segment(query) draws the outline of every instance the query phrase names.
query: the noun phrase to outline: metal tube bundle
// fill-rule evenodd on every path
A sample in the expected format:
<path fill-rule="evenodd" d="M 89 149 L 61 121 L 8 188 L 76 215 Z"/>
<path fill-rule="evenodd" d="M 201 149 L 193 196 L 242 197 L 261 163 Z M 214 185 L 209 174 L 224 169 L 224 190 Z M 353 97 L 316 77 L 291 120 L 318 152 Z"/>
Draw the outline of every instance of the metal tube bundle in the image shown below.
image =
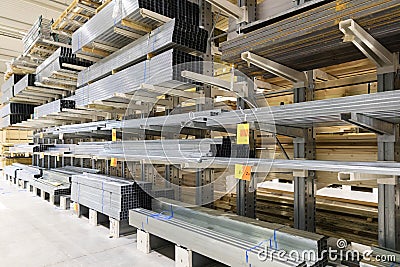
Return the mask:
<path fill-rule="evenodd" d="M 54 101 L 35 108 L 34 109 L 34 118 L 37 119 L 45 116 L 51 114 L 61 112 L 65 109 L 75 109 L 75 101 L 71 100 L 60 99 L 55 101 Z"/>
<path fill-rule="evenodd" d="M 141 9 L 146 9 L 171 18 L 179 18 L 188 24 L 199 25 L 199 10 L 198 5 L 192 3 L 186 0 L 178 0 L 179 5 L 172 5 L 174 1 L 158 0 L 154 2 L 146 0 L 124 0 L 118 1 L 114 0 L 84 25 L 73 34 L 72 39 L 73 52 L 76 53 L 81 51 L 83 47 L 96 43 L 117 48 L 121 48 L 130 43 L 135 36 L 139 38 L 148 32 L 148 30 L 156 27 L 160 25 L 158 21 L 145 17 L 141 16 Z M 129 37 L 116 33 L 115 29 L 119 29 L 132 33 Z M 135 25 L 140 25 L 137 27 L 127 27 L 123 20 L 127 20 Z"/>
<path fill-rule="evenodd" d="M 28 54 L 35 45 L 41 44 L 49 47 L 49 43 L 44 41 L 45 40 L 50 41 L 54 41 L 66 44 L 70 43 L 69 42 L 69 38 L 62 35 L 52 34 L 51 29 L 52 21 L 51 21 L 40 16 L 36 22 L 31 28 L 28 32 L 23 39 L 24 49 L 24 54 Z"/>
<path fill-rule="evenodd" d="M 109 56 L 96 63 L 89 68 L 79 73 L 78 78 L 78 87 L 80 87 L 111 74 L 111 70 L 121 70 L 146 59 L 147 56 L 150 52 L 153 56 L 174 47 L 186 52 L 191 52 L 195 51 L 206 52 L 208 34 L 205 30 L 193 25 L 185 24 L 174 19 L 154 30 L 150 33 L 129 44 L 123 48 Z"/>
<path fill-rule="evenodd" d="M 127 220 L 129 211 L 131 209 L 141 207 L 151 208 L 151 197 L 145 193 L 151 191 L 152 184 L 148 182 L 137 182 L 124 180 L 107 176 L 90 174 L 84 173 L 86 174 L 72 176 L 71 200 L 75 202 L 102 213 L 112 218 L 119 220 Z"/>
<path fill-rule="evenodd" d="M 0 128 L 5 128 L 14 124 L 16 124 L 26 120 L 30 119 L 34 111 L 34 105 L 15 103 L 10 103 L 0 108 Z"/>
<path fill-rule="evenodd" d="M 28 87 L 31 86 L 35 86 L 35 83 L 36 79 L 34 74 L 27 74 L 29 75 L 25 75 L 19 82 L 15 84 L 14 89 L 13 97 L 16 96 L 22 92 Z"/>
<path fill-rule="evenodd" d="M 31 144 L 15 144 L 14 146 L 9 148 L 9 151 L 12 153 L 32 153 L 34 152 L 34 148 L 38 146 L 37 145 Z"/>
<path fill-rule="evenodd" d="M 3 104 L 8 103 L 10 99 L 14 96 L 14 86 L 25 76 L 21 75 L 13 74 L 9 79 L 4 82 L 1 88 L 2 95 L 1 97 L 1 101 Z"/>
<path fill-rule="evenodd" d="M 139 89 L 142 83 L 147 83 L 172 88 L 186 89 L 194 86 L 188 80 L 180 76 L 183 69 L 198 72 L 200 72 L 201 63 L 184 64 L 184 69 L 180 64 L 187 62 L 199 62 L 201 58 L 173 49 L 172 49 L 150 59 L 123 70 L 115 74 L 88 85 L 77 90 L 75 97 L 77 106 L 85 106 L 97 100 L 105 100 L 111 98 L 117 93 L 141 95 L 152 99 L 156 102 L 156 97 L 161 94 L 147 92 Z M 179 67 L 173 67 L 177 65 Z"/>
<path fill-rule="evenodd" d="M 9 165 L 4 167 L 3 170 L 3 175 L 8 175 L 8 176 L 13 178 L 17 177 L 17 170 L 21 170 L 21 166 L 17 166 L 13 164 L 14 165 Z"/>
<path fill-rule="evenodd" d="M 64 195 L 69 195 L 71 191 L 70 188 L 70 183 L 71 175 L 58 172 L 54 172 L 51 170 L 43 170 L 42 177 L 33 180 L 32 185 L 33 183 L 33 186 L 39 189 L 51 194 L 55 196 Z"/>
<path fill-rule="evenodd" d="M 49 79 L 56 78 L 61 84 L 64 82 L 71 87 L 76 88 L 76 77 L 77 71 L 84 67 L 88 67 L 93 63 L 90 61 L 78 58 L 72 53 L 72 49 L 68 48 L 61 47 L 56 51 L 40 65 L 36 68 L 36 81 L 42 83 L 49 82 Z"/>

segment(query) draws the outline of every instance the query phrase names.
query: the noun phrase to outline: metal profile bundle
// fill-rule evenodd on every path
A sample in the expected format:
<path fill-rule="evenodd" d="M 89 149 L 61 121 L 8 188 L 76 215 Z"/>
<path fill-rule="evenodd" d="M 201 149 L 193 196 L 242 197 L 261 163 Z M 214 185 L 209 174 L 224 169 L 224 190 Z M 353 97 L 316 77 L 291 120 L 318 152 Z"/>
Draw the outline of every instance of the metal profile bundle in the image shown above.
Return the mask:
<path fill-rule="evenodd" d="M 13 165 L 20 168 L 16 171 L 17 179 L 22 180 L 26 182 L 32 182 L 33 180 L 38 178 L 42 176 L 42 169 L 36 167 L 20 164 L 16 164 L 14 163 Z"/>
<path fill-rule="evenodd" d="M 60 47 L 48 58 L 39 66 L 37 67 L 36 74 L 36 81 L 43 84 L 49 83 L 64 84 L 72 88 L 76 88 L 76 82 L 77 72 L 91 65 L 93 62 L 83 59 L 77 58 L 75 54 L 72 53 L 72 49 L 68 48 Z"/>
<path fill-rule="evenodd" d="M 105 155 L 114 156 L 125 157 L 128 159 L 135 156 L 145 158 L 148 156 L 153 157 L 157 157 L 166 159 L 180 157 L 188 157 L 192 158 L 211 157 L 215 156 L 212 151 L 211 147 L 217 144 L 222 144 L 222 138 L 217 138 L 215 139 L 191 139 L 163 140 L 126 141 L 118 142 L 109 142 L 104 144 Z"/>
<path fill-rule="evenodd" d="M 41 177 L 33 180 L 32 185 L 37 188 L 43 191 L 55 196 L 66 195 L 70 195 L 71 191 L 71 179 L 72 175 L 64 173 L 51 170 L 43 170 Z"/>
<path fill-rule="evenodd" d="M 95 156 L 103 155 L 105 150 L 105 143 L 103 142 L 81 142 L 76 146 L 74 151 L 74 155 L 78 155 Z"/>
<path fill-rule="evenodd" d="M 8 179 L 12 178 L 16 178 L 17 176 L 17 170 L 21 170 L 22 169 L 21 166 L 17 165 L 12 164 L 14 165 L 9 165 L 4 167 L 3 170 L 3 175 L 5 175 L 9 178 Z"/>
<path fill-rule="evenodd" d="M 186 0 L 179 0 L 180 6 L 191 6 L 183 11 L 176 10 L 180 7 L 171 4 L 169 1 L 127 0 L 118 1 L 114 0 L 103 9 L 95 16 L 73 34 L 72 39 L 73 53 L 81 52 L 85 46 L 93 45 L 95 47 L 97 43 L 101 45 L 110 46 L 114 48 L 121 48 L 130 43 L 132 38 L 137 39 L 147 33 L 152 29 L 160 25 L 161 23 L 146 16 L 142 16 L 141 12 L 143 8 L 160 14 L 167 17 L 174 18 L 181 18 L 186 23 L 195 25 L 199 25 L 199 10 L 197 5 L 190 3 Z M 122 34 L 115 33 L 117 29 L 128 32 L 129 37 Z M 126 21 L 135 25 L 135 27 L 127 27 Z"/>
<path fill-rule="evenodd" d="M 27 88 L 33 86 L 35 86 L 35 83 L 36 79 L 34 74 L 27 74 L 29 75 L 25 75 L 19 82 L 15 84 L 14 89 L 13 97 L 17 96 L 21 93 Z"/>
<path fill-rule="evenodd" d="M 3 104 L 8 103 L 10 99 L 14 96 L 14 86 L 25 76 L 21 75 L 13 74 L 10 78 L 5 81 L 2 86 L 1 89 L 2 96 L 1 97 L 1 101 Z"/>
<path fill-rule="evenodd" d="M 80 175 L 75 175 L 72 177 L 71 200 L 110 217 L 120 221 L 128 220 L 129 210 L 134 208 L 143 207 L 151 208 L 151 197 L 145 192 L 151 192 L 152 184 L 148 182 L 122 180 L 122 179 L 100 175 L 88 174 L 87 173 Z"/>
<path fill-rule="evenodd" d="M 38 145 L 30 144 L 15 144 L 14 146 L 9 148 L 10 153 L 28 153 L 33 153 L 36 146 Z"/>
<path fill-rule="evenodd" d="M 248 28 L 249 32 L 221 44 L 222 60 L 244 66 L 241 70 L 250 75 L 265 74 L 255 67 L 244 68 L 245 63 L 241 58 L 241 53 L 248 51 L 298 70 L 303 71 L 334 65 L 364 58 L 365 57 L 352 43 L 343 43 L 343 35 L 339 29 L 338 25 L 341 20 L 353 19 L 393 53 L 399 51 L 400 47 L 398 40 L 400 33 L 400 4 L 398 0 L 379 0 L 375 1 L 353 0 L 340 1 L 340 6 L 334 1 L 277 22 L 267 20 Z"/>
<path fill-rule="evenodd" d="M 282 225 L 257 221 L 253 219 L 228 216 L 220 212 L 202 208 L 190 209 L 173 205 L 163 204 L 157 205 L 158 201 L 151 211 L 139 208 L 130 211 L 129 224 L 139 229 L 183 247 L 194 252 L 230 266 L 325 266 L 327 259 L 323 252 L 327 247 L 327 242 L 324 236 L 298 230 Z M 274 257 L 273 254 L 279 251 L 286 251 L 281 257 Z M 296 251 L 296 257 L 289 256 L 289 252 L 293 252 Z M 260 260 L 259 254 L 266 257 L 265 261 Z M 213 243 L 213 249 L 208 245 Z"/>
<path fill-rule="evenodd" d="M 54 101 L 35 108 L 34 109 L 34 118 L 37 119 L 44 117 L 47 115 L 54 114 L 61 112 L 65 109 L 75 109 L 75 101 L 71 100 L 60 99 L 55 101 Z"/>
<path fill-rule="evenodd" d="M 71 41 L 68 37 L 60 35 L 54 34 L 51 31 L 52 20 L 51 21 L 40 16 L 38 20 L 36 21 L 28 32 L 23 39 L 24 49 L 24 54 L 29 54 L 34 46 L 43 46 L 47 47 L 52 45 L 51 42 L 58 43 L 67 44 Z"/>
<path fill-rule="evenodd" d="M 32 115 L 34 110 L 34 106 L 29 104 L 14 103 L 10 103 L 0 108 L 0 128 L 5 128 L 13 125 L 27 120 L 31 118 Z"/>
<path fill-rule="evenodd" d="M 52 154 L 62 155 L 66 154 L 70 154 L 74 152 L 75 150 L 76 145 L 74 144 L 57 144 L 53 146 L 48 146 L 44 152 Z"/>
<path fill-rule="evenodd" d="M 78 87 L 81 87 L 106 76 L 111 74 L 111 70 L 118 70 L 119 71 L 146 59 L 148 54 L 156 55 L 173 47 L 185 52 L 190 52 L 199 51 L 205 53 L 206 51 L 208 34 L 205 30 L 193 25 L 185 24 L 174 19 L 154 30 L 150 33 L 142 37 L 109 56 L 101 60 L 78 74 Z"/>
<path fill-rule="evenodd" d="M 98 81 L 81 88 L 76 91 L 75 97 L 77 106 L 84 106 L 100 100 L 106 100 L 111 98 L 117 93 L 142 95 L 156 102 L 157 97 L 161 94 L 148 92 L 140 90 L 140 84 L 145 83 L 172 88 L 187 89 L 193 87 L 189 80 L 181 76 L 182 70 L 188 70 L 200 72 L 201 64 L 197 63 L 201 61 L 201 58 L 173 49 L 171 49 L 148 60 L 137 64 Z M 186 62 L 192 62 L 190 64 L 178 65 Z M 179 65 L 178 68 L 174 66 Z"/>

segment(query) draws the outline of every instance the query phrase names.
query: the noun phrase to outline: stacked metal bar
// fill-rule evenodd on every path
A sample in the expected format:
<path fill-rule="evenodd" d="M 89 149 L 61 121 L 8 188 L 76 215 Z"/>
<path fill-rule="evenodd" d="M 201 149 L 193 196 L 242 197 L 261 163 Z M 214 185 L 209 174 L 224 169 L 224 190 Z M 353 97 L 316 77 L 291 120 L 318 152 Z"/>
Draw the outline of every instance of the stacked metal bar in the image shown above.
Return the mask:
<path fill-rule="evenodd" d="M 124 220 L 128 220 L 129 210 L 134 208 L 143 207 L 151 208 L 151 197 L 145 193 L 150 191 L 152 186 L 151 183 L 138 181 L 138 182 L 129 181 L 118 178 L 110 177 L 102 175 L 86 174 L 76 175 L 72 176 L 71 200 L 75 202 L 102 213 L 110 217 L 121 221 Z"/>
<path fill-rule="evenodd" d="M 142 37 L 109 56 L 96 63 L 89 68 L 79 73 L 77 87 L 81 87 L 89 83 L 105 77 L 105 76 L 110 75 L 112 70 L 116 70 L 119 71 L 146 59 L 148 54 L 156 55 L 171 48 L 177 48 L 182 51 L 187 52 L 193 52 L 195 51 L 206 52 L 208 34 L 205 30 L 193 25 L 185 24 L 175 19 L 168 22 L 162 26 L 154 30 L 150 33 Z"/>
<path fill-rule="evenodd" d="M 1 97 L 1 101 L 3 104 L 8 103 L 10 99 L 14 96 L 14 86 L 25 76 L 21 75 L 13 74 L 9 79 L 4 82 L 1 88 L 2 95 Z"/>
<path fill-rule="evenodd" d="M 14 146 L 9 148 L 9 151 L 12 153 L 32 153 L 34 152 L 34 148 L 38 146 L 37 145 L 31 144 L 15 144 Z"/>
<path fill-rule="evenodd" d="M 15 84 L 14 89 L 13 97 L 17 96 L 22 92 L 28 87 L 33 86 L 35 86 L 35 80 L 36 82 L 35 75 L 33 74 L 27 74 L 29 75 L 25 75 L 19 82 Z"/>
<path fill-rule="evenodd" d="M 75 101 L 71 100 L 60 99 L 55 101 L 54 101 L 35 108 L 34 109 L 34 117 L 35 119 L 43 117 L 50 114 L 61 112 L 65 109 L 75 109 Z"/>
<path fill-rule="evenodd" d="M 75 97 L 77 106 L 85 106 L 97 100 L 105 100 L 113 97 L 115 93 L 135 93 L 139 90 L 142 83 L 146 83 L 163 86 L 171 88 L 177 88 L 186 89 L 194 86 L 188 80 L 180 76 L 183 69 L 196 72 L 200 72 L 201 66 L 200 62 L 201 58 L 177 50 L 171 49 L 146 61 L 137 64 L 105 78 L 81 88 L 76 91 Z M 145 92 L 144 97 L 155 99 L 159 94 Z M 186 62 L 192 62 L 182 66 L 178 65 Z M 144 93 L 137 93 L 142 95 Z M 173 67 L 177 65 L 179 67 Z"/>
<path fill-rule="evenodd" d="M 262 71 L 254 67 L 250 68 L 245 67 L 245 62 L 241 60 L 241 53 L 249 51 L 301 71 L 305 71 L 361 59 L 365 57 L 352 43 L 343 43 L 343 34 L 339 29 L 338 23 L 342 20 L 353 19 L 377 39 L 382 44 L 394 52 L 399 51 L 400 45 L 398 41 L 400 34 L 400 21 L 392 18 L 400 16 L 400 4 L 398 0 L 379 0 L 375 1 L 353 0 L 346 0 L 341 2 L 341 8 L 337 8 L 335 0 L 326 4 L 277 22 L 268 20 L 253 27 L 249 28 L 250 32 L 221 44 L 222 60 L 240 64 L 245 73 L 251 75 L 263 75 Z"/>
<path fill-rule="evenodd" d="M 48 58 L 39 66 L 37 67 L 36 74 L 36 81 L 42 83 L 51 82 L 55 80 L 48 80 L 54 78 L 60 81 L 58 83 L 62 84 L 63 82 L 75 88 L 76 86 L 76 79 L 77 71 L 82 68 L 90 66 L 93 62 L 83 59 L 77 58 L 75 54 L 72 53 L 72 49 L 63 47 L 60 47 Z"/>
<path fill-rule="evenodd" d="M 51 29 L 52 21 L 51 21 L 40 16 L 36 22 L 31 28 L 23 39 L 24 49 L 24 54 L 28 54 L 35 45 L 43 45 L 48 46 L 51 45 L 43 40 L 59 42 L 61 43 L 68 44 L 70 41 L 68 37 L 61 35 L 52 34 Z"/>
<path fill-rule="evenodd" d="M 22 169 L 21 166 L 16 165 L 12 164 L 14 165 L 9 165 L 4 167 L 3 170 L 3 175 L 4 175 L 8 178 L 6 179 L 15 178 L 17 177 L 17 170 L 21 170 Z"/>
<path fill-rule="evenodd" d="M 15 164 L 15 163 L 12 165 L 19 167 L 20 169 L 16 171 L 17 178 L 26 182 L 33 182 L 35 178 L 36 179 L 42 176 L 42 169 L 36 167 L 20 164 Z"/>
<path fill-rule="evenodd" d="M 29 104 L 14 103 L 10 103 L 0 108 L 0 126 L 1 128 L 5 128 L 21 122 L 30 119 L 34 111 L 34 106 Z"/>
<path fill-rule="evenodd" d="M 142 209 L 135 209 L 130 211 L 129 223 L 133 226 L 169 241 L 230 266 L 254 265 L 259 266 L 325 266 L 328 257 L 323 252 L 327 247 L 327 242 L 325 236 L 298 230 L 282 225 L 272 223 L 262 222 L 247 218 L 238 218 L 232 215 L 228 216 L 220 212 L 203 208 L 189 209 L 157 202 L 153 207 L 153 211 Z M 271 258 L 271 254 L 280 251 L 286 251 L 283 257 Z M 296 251 L 299 257 L 288 256 L 291 251 Z M 260 261 L 259 254 L 267 257 L 267 261 Z M 212 249 L 203 244 L 215 244 Z"/>
<path fill-rule="evenodd" d="M 153 28 L 160 25 L 160 23 L 149 18 L 142 17 L 140 10 L 145 8 L 165 16 L 173 18 L 180 18 L 186 23 L 195 25 L 199 25 L 199 10 L 196 4 L 190 3 L 186 0 L 179 0 L 180 7 L 185 7 L 184 10 L 179 10 L 179 5 L 172 5 L 173 1 L 169 1 L 127 0 L 118 1 L 114 0 L 83 26 L 74 33 L 72 37 L 72 44 L 74 53 L 81 51 L 83 47 L 87 46 L 94 42 L 117 48 L 121 48 L 128 44 L 132 41 L 132 37 L 128 37 L 121 35 L 115 34 L 115 28 L 119 28 L 125 30 L 130 31 L 139 36 L 147 33 L 140 30 L 134 30 L 121 24 L 122 20 L 125 19 L 132 21 L 141 25 L 145 25 Z"/>
<path fill-rule="evenodd" d="M 83 143 L 79 143 L 75 148 L 74 153 L 76 155 L 81 155 L 98 156 L 102 154 L 104 154 L 105 144 L 106 143 L 100 142 L 81 142 Z"/>

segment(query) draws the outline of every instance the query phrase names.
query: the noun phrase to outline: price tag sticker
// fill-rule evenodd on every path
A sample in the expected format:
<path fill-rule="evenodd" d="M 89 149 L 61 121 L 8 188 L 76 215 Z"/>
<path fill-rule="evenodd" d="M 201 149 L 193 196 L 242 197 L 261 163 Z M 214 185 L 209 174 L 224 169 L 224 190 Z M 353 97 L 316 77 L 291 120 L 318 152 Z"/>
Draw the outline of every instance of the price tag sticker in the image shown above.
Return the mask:
<path fill-rule="evenodd" d="M 250 166 L 238 164 L 235 164 L 235 178 L 242 180 L 250 181 L 251 179 L 251 173 L 252 167 Z"/>
<path fill-rule="evenodd" d="M 110 163 L 111 167 L 117 167 L 117 159 L 115 158 L 111 158 L 111 165 Z"/>
<path fill-rule="evenodd" d="M 113 142 L 117 141 L 117 130 L 116 129 L 112 129 L 112 140 Z"/>
<path fill-rule="evenodd" d="M 43 159 L 44 157 L 44 152 L 41 152 L 40 154 L 40 158 Z"/>
<path fill-rule="evenodd" d="M 237 144 L 244 145 L 250 144 L 249 143 L 249 137 L 250 127 L 248 123 L 244 124 L 238 124 L 237 127 Z"/>

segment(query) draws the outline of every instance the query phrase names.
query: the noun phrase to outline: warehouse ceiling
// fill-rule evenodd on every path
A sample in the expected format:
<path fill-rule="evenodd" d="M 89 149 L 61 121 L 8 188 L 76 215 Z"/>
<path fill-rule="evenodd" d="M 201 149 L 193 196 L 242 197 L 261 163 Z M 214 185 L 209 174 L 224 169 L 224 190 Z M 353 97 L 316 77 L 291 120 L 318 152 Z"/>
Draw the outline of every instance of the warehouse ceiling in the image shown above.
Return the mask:
<path fill-rule="evenodd" d="M 56 19 L 60 14 L 73 0 L 1 0 L 0 3 L 0 87 L 3 82 L 4 73 L 6 69 L 6 62 L 20 55 L 23 50 L 22 38 L 36 20 L 42 15 L 46 18 L 52 19 Z"/>

